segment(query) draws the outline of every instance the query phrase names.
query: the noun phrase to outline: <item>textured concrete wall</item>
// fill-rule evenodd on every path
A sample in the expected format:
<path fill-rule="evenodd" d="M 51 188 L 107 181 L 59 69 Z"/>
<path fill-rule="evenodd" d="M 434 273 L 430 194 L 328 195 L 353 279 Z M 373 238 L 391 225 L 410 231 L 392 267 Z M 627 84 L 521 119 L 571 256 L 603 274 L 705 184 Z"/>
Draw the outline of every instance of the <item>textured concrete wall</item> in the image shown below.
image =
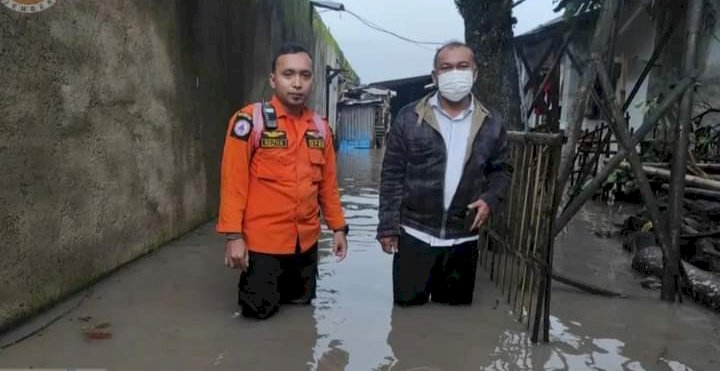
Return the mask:
<path fill-rule="evenodd" d="M 17 14 L 0 5 L 0 331 L 109 272 L 216 216 L 218 171 L 227 117 L 239 106 L 270 95 L 267 79 L 272 51 L 285 40 L 297 40 L 315 51 L 320 85 L 313 98 L 312 105 L 324 111 L 324 62 L 347 65 L 326 29 L 317 19 L 311 23 L 307 0 L 222 1 L 218 0 L 129 0 L 107 1 L 80 0 L 59 2 L 41 14 Z"/>

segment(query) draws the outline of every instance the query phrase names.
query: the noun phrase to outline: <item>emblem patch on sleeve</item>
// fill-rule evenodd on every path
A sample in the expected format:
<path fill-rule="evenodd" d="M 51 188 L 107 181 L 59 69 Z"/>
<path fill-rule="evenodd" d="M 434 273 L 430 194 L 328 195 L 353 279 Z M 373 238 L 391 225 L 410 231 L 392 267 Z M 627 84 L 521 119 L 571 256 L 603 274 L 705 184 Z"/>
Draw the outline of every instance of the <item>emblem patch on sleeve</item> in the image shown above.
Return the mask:
<path fill-rule="evenodd" d="M 325 142 L 323 137 L 318 131 L 314 130 L 306 131 L 305 137 L 306 143 L 308 148 L 313 149 L 325 149 Z"/>
<path fill-rule="evenodd" d="M 231 131 L 231 136 L 238 139 L 242 140 L 247 141 L 252 131 L 252 118 L 248 115 L 244 113 L 239 113 Z"/>
<path fill-rule="evenodd" d="M 263 131 L 260 142 L 260 148 L 268 148 L 266 149 L 275 148 L 288 148 L 288 142 L 287 133 L 283 131 L 273 130 L 271 131 Z"/>

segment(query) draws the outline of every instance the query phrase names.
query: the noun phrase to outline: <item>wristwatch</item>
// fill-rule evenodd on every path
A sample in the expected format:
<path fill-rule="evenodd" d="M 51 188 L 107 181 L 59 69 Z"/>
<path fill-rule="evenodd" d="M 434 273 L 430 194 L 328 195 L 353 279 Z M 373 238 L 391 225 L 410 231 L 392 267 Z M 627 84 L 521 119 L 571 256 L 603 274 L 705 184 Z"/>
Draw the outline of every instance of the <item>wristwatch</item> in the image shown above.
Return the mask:
<path fill-rule="evenodd" d="M 244 237 L 242 233 L 229 233 L 227 234 L 226 235 L 226 239 L 227 241 L 231 241 L 241 239 L 245 238 Z"/>
<path fill-rule="evenodd" d="M 346 224 L 341 228 L 333 231 L 336 232 L 344 232 L 346 236 L 347 235 L 349 234 L 349 225 Z"/>

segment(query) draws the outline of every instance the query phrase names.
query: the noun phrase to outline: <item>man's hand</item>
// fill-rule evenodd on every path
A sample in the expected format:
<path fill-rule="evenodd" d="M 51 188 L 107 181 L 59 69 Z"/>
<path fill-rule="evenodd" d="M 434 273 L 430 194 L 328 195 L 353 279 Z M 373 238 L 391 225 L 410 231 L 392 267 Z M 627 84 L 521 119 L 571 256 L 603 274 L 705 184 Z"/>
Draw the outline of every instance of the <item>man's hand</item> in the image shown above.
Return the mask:
<path fill-rule="evenodd" d="M 470 229 L 472 231 L 478 230 L 480 227 L 486 223 L 489 217 L 491 212 L 490 208 L 484 200 L 478 198 L 478 200 L 468 205 L 468 209 L 476 209 L 476 214 L 473 222 Z"/>
<path fill-rule="evenodd" d="M 391 237 L 386 237 L 380 238 L 380 243 L 382 248 L 385 253 L 390 254 L 397 253 L 398 251 L 398 236 L 389 236 Z"/>
<path fill-rule="evenodd" d="M 246 244 L 243 238 L 239 238 L 237 239 L 227 240 L 225 246 L 225 266 L 235 269 L 239 269 L 244 272 L 249 266 L 249 256 Z"/>
<path fill-rule="evenodd" d="M 348 245 L 346 235 L 344 231 L 338 231 L 334 232 L 333 243 L 333 252 L 336 257 L 338 262 L 344 260 L 347 255 L 348 249 Z"/>

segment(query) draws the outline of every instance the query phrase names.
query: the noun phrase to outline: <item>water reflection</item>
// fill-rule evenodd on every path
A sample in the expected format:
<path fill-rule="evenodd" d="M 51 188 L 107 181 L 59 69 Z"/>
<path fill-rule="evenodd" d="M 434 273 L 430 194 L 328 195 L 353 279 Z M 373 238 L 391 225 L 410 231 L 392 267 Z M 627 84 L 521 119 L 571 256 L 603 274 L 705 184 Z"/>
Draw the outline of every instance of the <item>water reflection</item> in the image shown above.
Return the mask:
<path fill-rule="evenodd" d="M 328 252 L 322 254 L 320 265 L 320 281 L 317 298 L 314 303 L 318 337 L 314 349 L 313 370 L 375 370 L 389 369 L 395 362 L 394 353 L 386 341 L 389 332 L 392 307 L 391 266 L 391 257 L 381 253 L 374 237 L 377 224 L 379 153 L 365 150 L 359 151 L 348 150 L 340 153 L 338 159 L 338 167 L 343 206 L 351 231 L 349 238 L 349 256 L 344 262 L 338 264 Z M 328 242 L 331 237 L 329 231 L 324 231 L 323 240 Z"/>
<path fill-rule="evenodd" d="M 646 369 L 639 360 L 634 360 L 623 354 L 625 343 L 619 339 L 605 338 L 595 338 L 580 334 L 582 325 L 576 322 L 570 322 L 566 324 L 556 317 L 551 315 L 550 344 L 533 346 L 527 333 L 510 330 L 505 330 L 498 340 L 498 345 L 492 355 L 493 359 L 485 370 L 509 371 L 514 370 L 533 370 L 537 369 L 548 370 L 605 370 L 610 371 L 617 370 L 640 371 L 661 369 L 691 371 L 691 368 L 679 362 L 667 360 L 663 358 L 658 359 L 658 363 Z"/>
<path fill-rule="evenodd" d="M 321 239 L 320 281 L 313 314 L 317 337 L 313 346 L 310 368 L 316 370 L 602 370 L 692 370 L 682 363 L 664 358 L 648 356 L 641 340 L 632 342 L 635 348 L 628 348 L 624 342 L 614 337 L 608 327 L 612 318 L 585 316 L 579 321 L 564 321 L 557 317 L 551 317 L 551 344 L 532 346 L 524 325 L 514 321 L 503 305 L 497 306 L 497 292 L 486 276 L 479 272 L 474 305 L 467 307 L 453 307 L 431 304 L 418 308 L 394 308 L 392 302 L 391 256 L 382 253 L 374 239 L 377 219 L 380 152 L 366 150 L 342 151 L 337 159 L 343 206 L 351 228 L 349 257 L 343 262 L 337 264 L 329 249 L 331 234 L 325 230 Z M 561 291 L 555 296 L 558 301 L 573 302 L 574 308 L 596 307 L 591 297 L 564 297 Z M 653 336 L 655 330 L 637 329 L 641 336 Z M 644 311 L 655 306 L 636 303 Z M 620 303 L 615 303 L 612 310 L 621 310 Z M 580 321 L 596 327 L 586 329 Z M 618 318 L 617 323 L 632 323 Z M 604 336 L 589 336 L 600 333 Z"/>

